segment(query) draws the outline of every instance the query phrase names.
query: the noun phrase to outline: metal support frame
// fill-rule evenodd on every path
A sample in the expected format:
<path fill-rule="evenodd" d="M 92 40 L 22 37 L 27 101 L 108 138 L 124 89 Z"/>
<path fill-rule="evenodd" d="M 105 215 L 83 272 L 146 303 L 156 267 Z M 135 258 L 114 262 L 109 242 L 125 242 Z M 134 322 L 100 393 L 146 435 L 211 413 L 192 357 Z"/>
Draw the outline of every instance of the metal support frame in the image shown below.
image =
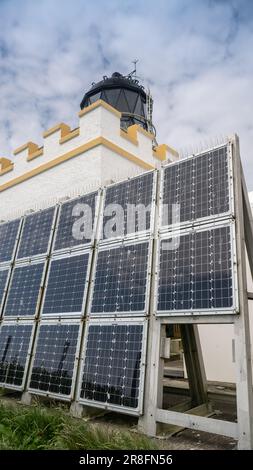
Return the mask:
<path fill-rule="evenodd" d="M 149 332 L 146 381 L 144 405 L 144 414 L 139 420 L 139 429 L 147 435 L 155 436 L 158 422 L 227 436 L 238 440 L 238 449 L 253 449 L 253 406 L 252 377 L 249 320 L 248 301 L 251 297 L 247 291 L 245 249 L 246 245 L 252 277 L 253 277 L 253 221 L 249 204 L 246 187 L 241 167 L 238 137 L 236 135 L 228 141 L 232 149 L 232 155 L 234 171 L 233 175 L 236 230 L 237 264 L 239 299 L 239 314 L 223 315 L 219 316 L 211 315 L 194 317 L 176 317 L 172 314 L 166 317 L 155 317 L 154 298 L 155 285 L 154 281 L 156 269 L 152 271 L 153 276 L 151 290 L 151 315 Z M 207 390 L 204 366 L 197 328 L 198 323 L 212 324 L 227 323 L 234 323 L 235 333 L 237 408 L 237 423 L 213 419 L 191 413 L 191 409 L 183 412 L 162 409 L 162 397 L 163 361 L 161 357 L 161 343 L 164 332 L 164 325 L 180 323 L 191 396 L 193 404 L 207 403 Z"/>

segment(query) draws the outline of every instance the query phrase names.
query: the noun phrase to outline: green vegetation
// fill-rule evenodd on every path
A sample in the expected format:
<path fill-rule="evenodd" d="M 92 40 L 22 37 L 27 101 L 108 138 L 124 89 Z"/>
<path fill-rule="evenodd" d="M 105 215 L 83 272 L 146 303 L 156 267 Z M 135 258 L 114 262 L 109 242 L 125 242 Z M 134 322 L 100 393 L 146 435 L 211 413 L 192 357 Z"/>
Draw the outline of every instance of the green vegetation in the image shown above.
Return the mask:
<path fill-rule="evenodd" d="M 109 429 L 105 425 L 97 424 L 92 424 L 84 421 L 71 418 L 61 409 L 51 409 L 39 406 L 28 407 L 11 405 L 0 403 L 0 450 L 23 450 L 48 449 L 93 450 L 114 450 L 118 449 L 129 450 L 151 450 L 156 448 L 153 441 L 143 436 L 129 432 L 124 432 L 119 430 Z"/>

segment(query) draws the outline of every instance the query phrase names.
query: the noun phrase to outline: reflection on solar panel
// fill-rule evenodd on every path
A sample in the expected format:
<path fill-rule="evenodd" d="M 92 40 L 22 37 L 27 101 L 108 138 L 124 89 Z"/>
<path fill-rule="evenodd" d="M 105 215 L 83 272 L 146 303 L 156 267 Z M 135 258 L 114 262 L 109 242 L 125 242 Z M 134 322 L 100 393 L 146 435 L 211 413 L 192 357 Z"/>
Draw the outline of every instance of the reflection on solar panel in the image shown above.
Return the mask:
<path fill-rule="evenodd" d="M 227 147 L 222 147 L 217 149 L 195 157 L 183 160 L 164 169 L 163 198 L 163 210 L 162 225 L 164 226 L 173 224 L 173 204 L 180 204 L 180 222 L 187 222 L 207 217 L 223 214 L 228 212 L 230 208 L 229 197 L 229 176 Z"/>
<path fill-rule="evenodd" d="M 89 253 L 58 259 L 53 259 L 51 262 L 44 303 L 43 308 L 43 314 L 79 313 L 81 313 L 84 299 L 84 294 L 87 276 L 87 270 L 89 258 Z"/>
<path fill-rule="evenodd" d="M 99 250 L 97 260 L 94 286 L 92 300 L 91 313 L 136 312 L 143 312 L 145 309 L 148 273 L 149 249 L 149 242 L 145 242 L 132 245 L 122 245 L 115 247 Z"/>
<path fill-rule="evenodd" d="M 232 251 L 231 230 L 230 226 L 226 226 L 197 232 L 197 231 L 185 234 L 181 234 L 179 247 L 175 250 L 166 249 L 166 244 L 169 240 L 162 240 L 160 250 L 159 274 L 158 283 L 158 311 L 162 312 L 167 311 L 171 312 L 179 310 L 189 313 L 193 310 L 218 309 L 233 309 Z"/>
<path fill-rule="evenodd" d="M 36 313 L 36 308 L 38 301 L 42 280 L 42 276 L 44 268 L 44 262 L 35 264 L 20 266 L 16 265 L 14 269 L 9 289 L 4 312 L 4 316 L 12 316 L 19 317 L 33 315 Z"/>
<path fill-rule="evenodd" d="M 116 405 L 120 407 L 129 407 L 135 409 L 139 407 L 140 382 L 143 342 L 143 325 L 137 324 L 93 324 L 91 323 L 88 328 L 87 338 L 85 351 L 84 364 L 80 396 L 80 400 L 85 400 L 99 402 L 102 404 L 107 404 L 110 410 L 110 405 Z"/>
<path fill-rule="evenodd" d="M 115 236 L 125 236 L 135 232 L 140 232 L 149 230 L 151 225 L 150 206 L 152 203 L 154 196 L 153 192 L 154 172 L 150 172 L 136 178 L 130 179 L 121 183 L 110 186 L 106 190 L 103 219 L 103 239 L 112 238 Z M 109 210 L 111 204 L 120 206 L 121 210 L 124 210 L 124 226 L 120 227 L 120 222 L 115 224 L 111 223 L 112 217 L 115 215 L 114 212 Z M 137 206 L 142 204 L 147 210 L 142 216 L 138 215 L 138 211 L 134 212 L 131 208 L 131 206 Z M 108 235 L 105 225 L 106 226 L 108 223 L 115 235 L 111 235 L 111 229 Z M 107 209 L 108 213 L 104 214 Z M 121 233 L 117 234 L 119 230 Z"/>
<path fill-rule="evenodd" d="M 46 253 L 48 248 L 49 241 L 52 229 L 52 225 L 53 221 L 55 208 L 54 207 L 38 212 L 34 213 L 30 215 L 26 216 L 22 232 L 20 244 L 18 252 L 18 259 L 24 258 Z"/>
<path fill-rule="evenodd" d="M 6 285 L 9 271 L 8 269 L 3 269 L 1 270 L 0 271 L 0 310 L 2 305 L 3 302 Z"/>
<path fill-rule="evenodd" d="M 56 238 L 54 248 L 56 250 L 64 249 L 86 244 L 90 242 L 91 240 L 94 224 L 96 200 L 99 193 L 95 192 L 76 199 L 66 202 L 61 206 Z"/>
<path fill-rule="evenodd" d="M 39 330 L 37 343 L 35 349 L 35 354 L 30 381 L 29 388 L 50 394 L 64 395 L 68 396 L 71 394 L 72 382 L 74 371 L 74 366 L 76 358 L 76 352 L 78 340 L 79 328 L 79 324 L 56 323 L 58 324 L 41 324 Z"/>
<path fill-rule="evenodd" d="M 23 382 L 25 369 L 27 363 L 32 330 L 33 326 L 31 325 L 19 323 L 9 324 L 3 323 L 0 329 L 0 381 L 1 385 L 5 385 L 21 387 Z"/>
<path fill-rule="evenodd" d="M 13 257 L 13 254 L 17 238 L 19 229 L 20 221 L 21 220 L 17 219 L 3 224 L 0 224 L 0 263 L 4 262 L 11 261 Z"/>

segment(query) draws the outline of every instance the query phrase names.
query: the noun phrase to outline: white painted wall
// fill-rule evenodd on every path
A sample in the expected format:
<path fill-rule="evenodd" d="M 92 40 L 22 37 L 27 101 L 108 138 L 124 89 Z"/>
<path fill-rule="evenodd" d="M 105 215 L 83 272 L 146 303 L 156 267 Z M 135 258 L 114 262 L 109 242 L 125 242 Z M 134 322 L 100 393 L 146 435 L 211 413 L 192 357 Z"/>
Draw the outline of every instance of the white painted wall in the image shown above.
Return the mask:
<path fill-rule="evenodd" d="M 104 185 L 111 181 L 115 181 L 129 177 L 144 171 L 143 167 L 103 146 L 100 145 L 60 164 L 21 183 L 0 192 L 0 220 L 7 220 L 23 214 L 28 210 L 51 205 L 61 198 L 84 193 Z M 103 137 L 115 144 L 119 147 L 155 167 L 160 165 L 160 161 L 153 157 L 152 139 L 140 132 L 137 133 L 138 146 L 121 136 L 120 129 L 120 118 L 112 111 L 100 105 L 89 112 L 80 117 L 79 123 L 80 135 L 60 144 L 61 131 L 57 130 L 43 140 L 44 151 L 43 155 L 27 162 L 28 149 L 10 158 L 14 163 L 14 170 L 0 177 L 0 186 L 38 167 L 99 137 Z"/>

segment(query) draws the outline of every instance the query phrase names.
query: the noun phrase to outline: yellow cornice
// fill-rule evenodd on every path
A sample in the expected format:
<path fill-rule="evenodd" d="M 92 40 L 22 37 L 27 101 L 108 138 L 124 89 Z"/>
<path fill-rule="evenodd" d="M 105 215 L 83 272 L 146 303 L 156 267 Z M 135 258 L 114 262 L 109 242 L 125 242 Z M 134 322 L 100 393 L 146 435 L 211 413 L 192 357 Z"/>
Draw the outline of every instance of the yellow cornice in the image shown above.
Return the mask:
<path fill-rule="evenodd" d="M 24 151 L 24 150 L 28 150 L 28 155 L 33 153 L 38 150 L 38 145 L 33 142 L 30 141 L 25 144 L 19 147 L 13 151 L 13 154 L 16 155 Z"/>
<path fill-rule="evenodd" d="M 102 137 L 98 137 L 54 159 L 37 167 L 32 170 L 9 181 L 1 185 L 0 186 L 0 192 L 5 190 L 31 178 L 60 164 L 70 159 L 88 151 L 100 145 L 102 145 L 107 148 L 111 150 L 121 156 L 135 163 L 145 169 L 149 170 L 154 169 L 153 165 L 143 161 L 143 160 L 128 152 L 123 149 L 110 141 Z"/>
<path fill-rule="evenodd" d="M 56 132 L 61 131 L 61 138 L 63 138 L 68 134 L 71 132 L 70 128 L 67 124 L 63 123 L 60 123 L 49 129 L 43 133 L 43 137 L 46 138 Z"/>
<path fill-rule="evenodd" d="M 1 157 L 0 160 L 0 176 L 1 176 L 11 171 L 12 171 L 14 166 L 12 161 L 4 157 Z"/>
<path fill-rule="evenodd" d="M 165 144 L 162 144 L 154 148 L 153 152 L 153 156 L 160 160 L 161 161 L 165 161 L 167 157 L 167 152 L 171 153 L 173 156 L 178 157 L 179 155 L 177 151 Z"/>
<path fill-rule="evenodd" d="M 81 117 L 86 114 L 101 106 L 117 116 L 117 117 L 121 118 L 121 113 L 113 107 L 103 100 L 100 99 L 93 103 L 89 106 L 84 108 L 78 113 L 79 117 Z"/>
<path fill-rule="evenodd" d="M 27 142 L 27 143 L 21 146 L 14 150 L 13 154 L 16 155 L 26 150 L 28 151 L 27 157 L 27 161 L 30 161 L 38 157 L 39 156 L 43 155 L 43 147 L 39 148 L 38 145 L 33 142 Z"/>
<path fill-rule="evenodd" d="M 77 136 L 79 136 L 80 132 L 80 128 L 77 128 L 71 131 L 63 137 L 59 140 L 60 144 L 62 144 L 68 141 Z"/>
<path fill-rule="evenodd" d="M 41 148 L 38 148 L 35 152 L 28 155 L 27 160 L 28 161 L 34 160 L 36 158 L 43 155 L 44 150 L 42 146 Z"/>

